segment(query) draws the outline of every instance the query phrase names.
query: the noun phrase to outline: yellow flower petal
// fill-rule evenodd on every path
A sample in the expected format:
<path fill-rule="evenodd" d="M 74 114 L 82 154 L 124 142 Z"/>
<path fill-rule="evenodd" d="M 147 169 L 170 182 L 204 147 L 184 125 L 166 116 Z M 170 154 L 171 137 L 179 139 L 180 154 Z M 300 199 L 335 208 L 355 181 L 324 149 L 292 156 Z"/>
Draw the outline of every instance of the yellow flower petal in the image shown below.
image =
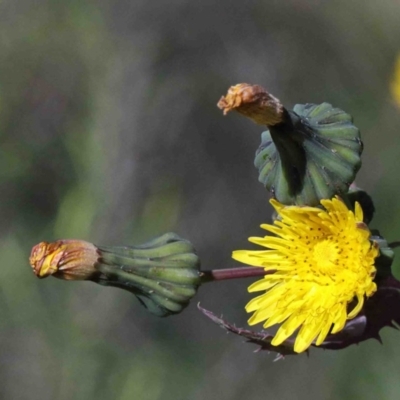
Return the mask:
<path fill-rule="evenodd" d="M 253 283 L 249 288 L 249 292 L 266 291 L 246 304 L 246 312 L 254 312 L 249 321 L 250 326 L 262 322 L 265 328 L 277 324 L 281 324 L 271 343 L 278 346 L 297 331 L 294 348 L 295 352 L 303 352 L 312 344 L 321 345 L 329 333 L 337 333 L 343 329 L 347 320 L 353 318 L 361 311 L 366 297 L 372 296 L 376 290 L 376 285 L 373 281 L 376 271 L 374 263 L 379 253 L 378 246 L 370 241 L 371 232 L 363 222 L 363 212 L 360 205 L 356 203 L 354 212 L 348 209 L 344 202 L 338 198 L 320 201 L 324 208 L 296 206 L 285 206 L 272 199 L 271 203 L 281 217 L 272 225 L 263 223 L 262 227 L 276 236 L 253 237 L 249 240 L 267 249 L 259 251 L 234 251 L 233 258 L 246 264 L 263 267 L 275 273 L 265 275 L 263 279 Z M 350 303 L 355 304 L 350 311 Z"/>

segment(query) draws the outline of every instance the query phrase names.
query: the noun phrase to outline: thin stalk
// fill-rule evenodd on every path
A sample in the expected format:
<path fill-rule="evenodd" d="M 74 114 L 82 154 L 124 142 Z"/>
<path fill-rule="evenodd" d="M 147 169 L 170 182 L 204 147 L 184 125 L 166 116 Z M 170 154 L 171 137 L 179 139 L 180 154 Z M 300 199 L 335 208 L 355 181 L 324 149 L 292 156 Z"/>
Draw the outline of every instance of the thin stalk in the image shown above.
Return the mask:
<path fill-rule="evenodd" d="M 215 281 L 233 279 L 239 279 L 243 278 L 265 276 L 263 275 L 271 274 L 275 272 L 275 270 L 266 271 L 261 267 L 236 267 L 238 268 L 221 269 L 209 270 L 201 272 L 200 276 L 202 283 L 210 282 Z"/>

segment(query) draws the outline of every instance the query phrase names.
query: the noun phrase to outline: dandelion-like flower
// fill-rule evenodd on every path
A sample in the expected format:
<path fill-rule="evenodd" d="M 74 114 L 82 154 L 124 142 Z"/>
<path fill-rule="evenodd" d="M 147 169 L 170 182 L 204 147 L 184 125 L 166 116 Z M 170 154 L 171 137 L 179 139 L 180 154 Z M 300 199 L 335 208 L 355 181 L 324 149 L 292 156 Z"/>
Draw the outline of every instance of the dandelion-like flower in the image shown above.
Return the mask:
<path fill-rule="evenodd" d="M 298 353 L 305 351 L 314 340 L 317 346 L 323 343 L 329 333 L 337 333 L 343 329 L 347 320 L 355 317 L 362 309 L 365 297 L 371 297 L 376 292 L 376 285 L 373 281 L 376 271 L 374 263 L 379 252 L 378 245 L 370 240 L 371 233 L 363 220 L 363 213 L 360 205 L 356 202 L 354 212 L 348 209 L 341 199 L 335 198 L 331 200 L 321 200 L 322 208 L 302 206 L 285 206 L 272 199 L 271 203 L 281 217 L 272 224 L 264 224 L 260 227 L 276 235 L 261 238 L 253 237 L 248 240 L 268 249 L 260 251 L 241 250 L 233 252 L 233 258 L 246 264 L 263 267 L 268 272 L 263 279 L 252 284 L 248 292 L 267 291 L 249 302 L 246 307 L 246 312 L 254 312 L 249 321 L 250 326 L 264 321 L 264 329 L 276 324 L 281 324 L 271 343 L 276 346 L 282 343 L 298 330 L 297 336 L 295 340 L 294 351 Z"/>

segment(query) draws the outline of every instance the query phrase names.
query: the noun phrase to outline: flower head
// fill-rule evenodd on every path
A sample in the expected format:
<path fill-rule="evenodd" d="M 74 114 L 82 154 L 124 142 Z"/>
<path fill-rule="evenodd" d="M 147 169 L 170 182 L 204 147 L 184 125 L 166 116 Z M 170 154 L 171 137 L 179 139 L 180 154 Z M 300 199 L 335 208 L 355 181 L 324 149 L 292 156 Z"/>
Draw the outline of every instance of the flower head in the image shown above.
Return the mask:
<path fill-rule="evenodd" d="M 50 275 L 67 280 L 81 280 L 90 279 L 96 272 L 94 267 L 98 259 L 99 255 L 96 247 L 91 243 L 80 240 L 59 240 L 52 243 L 42 242 L 33 247 L 29 260 L 35 274 L 40 278 L 44 278 Z"/>
<path fill-rule="evenodd" d="M 373 281 L 376 271 L 374 262 L 379 252 L 377 244 L 370 241 L 371 232 L 363 222 L 363 213 L 360 205 L 356 202 L 354 214 L 338 197 L 331 200 L 321 200 L 324 209 L 305 206 L 285 206 L 272 199 L 271 203 L 281 217 L 272 224 L 265 224 L 260 226 L 277 236 L 251 237 L 250 241 L 268 249 L 260 251 L 234 251 L 233 258 L 249 265 L 262 267 L 269 272 L 263 279 L 252 284 L 248 292 L 267 291 L 249 302 L 246 307 L 246 312 L 254 312 L 249 321 L 250 326 L 264 321 L 264 329 L 276 324 L 281 324 L 271 343 L 276 346 L 282 343 L 298 329 L 294 351 L 299 353 L 305 351 L 315 339 L 315 345 L 321 345 L 329 333 L 337 333 L 343 329 L 347 320 L 355 317 L 362 309 L 365 297 L 372 296 L 376 290 L 376 285 Z"/>

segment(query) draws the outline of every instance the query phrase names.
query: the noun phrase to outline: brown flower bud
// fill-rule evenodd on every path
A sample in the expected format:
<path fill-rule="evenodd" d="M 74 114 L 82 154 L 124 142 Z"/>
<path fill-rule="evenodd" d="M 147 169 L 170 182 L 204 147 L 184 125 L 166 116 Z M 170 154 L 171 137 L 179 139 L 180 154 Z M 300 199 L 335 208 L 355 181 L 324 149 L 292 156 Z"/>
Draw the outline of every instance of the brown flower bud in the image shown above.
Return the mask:
<path fill-rule="evenodd" d="M 84 280 L 92 278 L 97 272 L 94 267 L 99 257 L 97 248 L 91 243 L 79 240 L 60 240 L 52 243 L 42 242 L 33 247 L 29 260 L 34 272 L 38 278 L 44 278 L 51 275 L 61 279 L 70 280 Z"/>
<path fill-rule="evenodd" d="M 230 87 L 226 96 L 222 96 L 217 105 L 223 112 L 225 116 L 229 111 L 234 110 L 251 119 L 257 124 L 271 126 L 278 124 L 283 121 L 284 115 L 284 108 L 278 99 L 268 93 L 265 89 L 258 85 L 251 85 L 246 83 L 242 83 Z"/>

